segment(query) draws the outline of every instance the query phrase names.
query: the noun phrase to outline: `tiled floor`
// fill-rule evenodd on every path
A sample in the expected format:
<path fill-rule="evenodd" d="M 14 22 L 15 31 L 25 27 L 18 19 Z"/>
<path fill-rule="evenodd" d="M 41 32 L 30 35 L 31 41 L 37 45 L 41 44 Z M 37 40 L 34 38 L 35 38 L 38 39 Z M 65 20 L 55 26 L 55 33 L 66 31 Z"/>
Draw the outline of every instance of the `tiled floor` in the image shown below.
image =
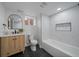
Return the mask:
<path fill-rule="evenodd" d="M 9 57 L 54 57 L 52 56 L 45 51 L 44 49 L 40 48 L 39 47 L 37 44 L 37 51 L 35 52 L 31 51 L 30 47 L 26 47 L 24 55 L 22 52 L 11 56 Z"/>

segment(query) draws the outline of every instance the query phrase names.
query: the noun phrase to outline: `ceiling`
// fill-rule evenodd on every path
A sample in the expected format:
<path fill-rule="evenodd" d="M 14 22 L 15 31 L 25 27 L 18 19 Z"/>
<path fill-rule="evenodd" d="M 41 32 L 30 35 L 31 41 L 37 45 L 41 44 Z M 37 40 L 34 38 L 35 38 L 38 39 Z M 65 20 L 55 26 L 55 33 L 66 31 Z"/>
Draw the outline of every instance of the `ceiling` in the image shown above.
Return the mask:
<path fill-rule="evenodd" d="M 79 3 L 78 2 L 46 2 L 44 3 L 44 2 L 3 2 L 3 4 L 6 10 L 20 10 L 23 11 L 25 14 L 33 14 L 33 15 L 36 15 L 42 13 L 42 14 L 51 15 L 57 13 L 58 11 L 57 11 L 57 8 L 62 8 L 63 11 L 63 10 L 68 8 L 72 6 L 73 6 Z M 41 5 L 42 5 L 42 6 Z M 40 7 L 41 6 L 41 7 Z"/>

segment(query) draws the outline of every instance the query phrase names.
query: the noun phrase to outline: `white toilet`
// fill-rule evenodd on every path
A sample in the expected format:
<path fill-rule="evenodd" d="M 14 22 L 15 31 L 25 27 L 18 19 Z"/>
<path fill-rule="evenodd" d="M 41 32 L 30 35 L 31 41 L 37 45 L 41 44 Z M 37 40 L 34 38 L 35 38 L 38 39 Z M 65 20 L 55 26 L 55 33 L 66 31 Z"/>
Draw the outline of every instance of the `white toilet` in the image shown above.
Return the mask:
<path fill-rule="evenodd" d="M 33 35 L 30 35 L 30 37 L 31 49 L 32 51 L 36 51 L 37 40 L 35 40 Z"/>

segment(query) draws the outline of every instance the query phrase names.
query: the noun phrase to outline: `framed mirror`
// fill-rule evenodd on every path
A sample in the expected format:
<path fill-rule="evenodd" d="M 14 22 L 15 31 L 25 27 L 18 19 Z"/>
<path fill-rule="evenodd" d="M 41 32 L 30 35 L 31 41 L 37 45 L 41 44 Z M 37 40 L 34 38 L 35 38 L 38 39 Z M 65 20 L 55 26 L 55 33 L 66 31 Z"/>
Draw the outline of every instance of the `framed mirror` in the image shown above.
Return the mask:
<path fill-rule="evenodd" d="M 11 29 L 22 29 L 23 27 L 22 17 L 19 15 L 15 14 L 11 14 L 8 18 L 8 28 Z"/>

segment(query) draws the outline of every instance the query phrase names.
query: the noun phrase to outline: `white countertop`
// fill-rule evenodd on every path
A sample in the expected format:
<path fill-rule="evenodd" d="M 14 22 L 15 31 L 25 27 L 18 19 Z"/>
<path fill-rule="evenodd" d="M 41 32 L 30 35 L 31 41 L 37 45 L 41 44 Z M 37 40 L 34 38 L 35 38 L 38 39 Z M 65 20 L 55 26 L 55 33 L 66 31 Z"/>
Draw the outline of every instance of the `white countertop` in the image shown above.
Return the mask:
<path fill-rule="evenodd" d="M 19 34 L 6 34 L 8 35 L 4 34 L 0 34 L 0 37 L 5 37 L 12 36 L 23 35 L 25 34 L 23 33 Z"/>

